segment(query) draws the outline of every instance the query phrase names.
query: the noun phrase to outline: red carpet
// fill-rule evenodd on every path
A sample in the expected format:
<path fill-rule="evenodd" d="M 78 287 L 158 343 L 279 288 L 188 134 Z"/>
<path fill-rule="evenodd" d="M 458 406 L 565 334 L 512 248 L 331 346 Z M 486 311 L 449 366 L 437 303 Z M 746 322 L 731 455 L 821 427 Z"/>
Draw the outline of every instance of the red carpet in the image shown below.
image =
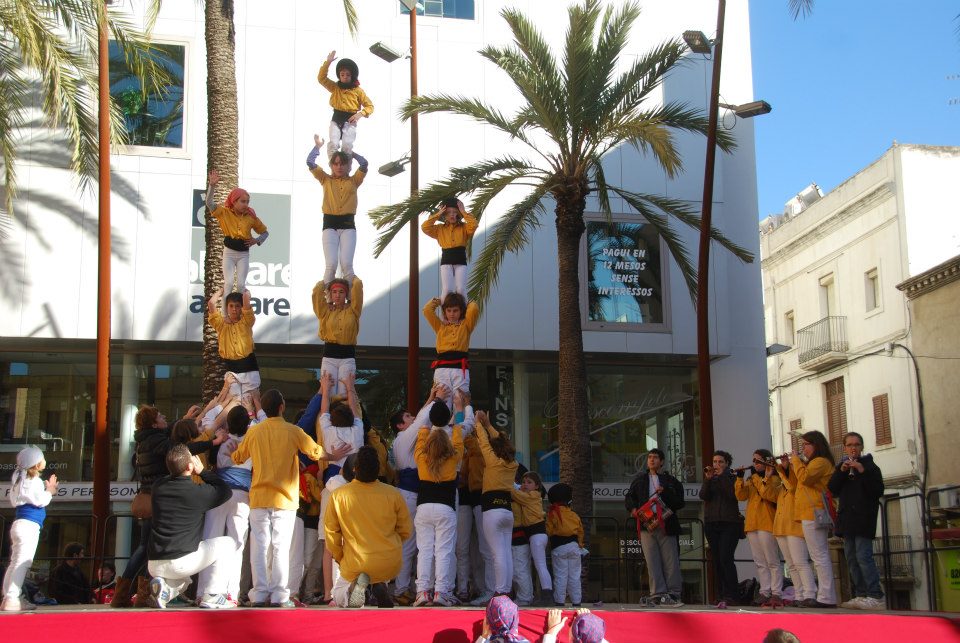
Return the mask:
<path fill-rule="evenodd" d="M 430 641 L 441 643 L 473 643 L 480 631 L 481 610 L 450 609 L 341 610 L 318 608 L 291 610 L 246 609 L 217 611 L 185 610 L 64 611 L 42 610 L 33 613 L 0 615 L 0 629 L 3 641 L 94 641 L 98 643 L 139 643 L 197 641 L 205 643 L 242 643 L 246 641 L 281 641 L 285 643 L 323 643 L 329 641 L 371 641 L 379 643 Z M 842 613 L 833 614 L 801 612 L 748 613 L 705 611 L 648 612 L 595 610 L 607 623 L 607 639 L 612 643 L 734 641 L 738 643 L 760 642 L 767 630 L 778 627 L 794 632 L 804 643 L 869 641 L 873 643 L 904 639 L 932 643 L 960 641 L 958 622 L 944 617 Z M 523 610 L 520 633 L 536 643 L 544 629 L 545 610 Z M 559 641 L 568 641 L 565 631 Z"/>

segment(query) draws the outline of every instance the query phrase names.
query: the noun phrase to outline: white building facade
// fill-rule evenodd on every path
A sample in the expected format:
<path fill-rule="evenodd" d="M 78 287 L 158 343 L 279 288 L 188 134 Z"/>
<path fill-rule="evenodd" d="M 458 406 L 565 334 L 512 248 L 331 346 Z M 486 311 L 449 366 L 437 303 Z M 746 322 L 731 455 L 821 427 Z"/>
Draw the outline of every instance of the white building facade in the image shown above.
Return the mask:
<path fill-rule="evenodd" d="M 325 136 L 330 118 L 329 95 L 316 81 L 319 67 L 331 49 L 358 62 L 360 82 L 376 106 L 371 118 L 360 121 L 355 150 L 369 158 L 372 170 L 359 191 L 355 272 L 364 280 L 365 298 L 357 359 L 360 393 L 376 426 L 402 403 L 407 337 L 408 254 L 405 233 L 376 260 L 371 250 L 377 234 L 366 214 L 373 207 L 402 200 L 409 192 L 408 176 L 382 177 L 374 169 L 409 152 L 409 129 L 396 115 L 409 93 L 409 65 L 405 59 L 389 64 L 367 51 L 378 40 L 402 51 L 409 47 L 408 18 L 395 0 L 359 0 L 359 36 L 348 36 L 339 2 L 236 2 L 236 55 L 240 118 L 239 182 L 272 235 L 251 253 L 249 283 L 257 316 L 255 338 L 264 386 L 281 388 L 291 408 L 302 407 L 315 391 L 322 348 L 309 296 L 322 274 L 320 186 L 304 165 L 315 132 Z M 110 425 L 115 439 L 113 480 L 128 481 L 132 418 L 138 404 L 155 403 L 173 418 L 199 399 L 203 247 L 200 211 L 207 176 L 205 66 L 203 8 L 193 2 L 164 3 L 152 35 L 168 52 L 180 83 L 166 103 L 128 111 L 128 126 L 136 143 L 112 154 L 113 293 Z M 94 341 L 96 328 L 96 194 L 78 194 L 55 133 L 35 128 L 22 132 L 16 217 L 0 245 L 0 275 L 5 316 L 0 316 L 0 464 L 6 471 L 24 442 L 44 445 L 53 469 L 81 487 L 91 479 Z M 697 404 L 695 314 L 683 280 L 663 244 L 624 204 L 614 199 L 615 222 L 634 228 L 649 258 L 650 299 L 635 303 L 626 324 L 619 310 L 595 313 L 583 302 L 593 442 L 596 514 L 624 522 L 622 494 L 654 445 L 667 451 L 670 470 L 695 487 L 701 471 Z M 558 308 L 555 234 L 549 214 L 526 252 L 509 256 L 470 344 L 474 402 L 492 410 L 498 423 L 512 434 L 524 465 L 556 480 Z M 759 262 L 744 264 L 716 246 L 712 254 L 710 312 L 716 445 L 746 461 L 753 449 L 769 443 Z M 418 18 L 419 92 L 474 96 L 510 114 L 520 100 L 508 77 L 476 53 L 485 46 L 510 44 L 510 31 L 498 12 L 509 5 L 526 13 L 558 51 L 564 41 L 567 2 L 463 0 L 426 3 L 426 14 Z M 738 151 L 718 157 L 713 223 L 735 242 L 757 253 L 754 127 L 727 114 L 723 124 L 735 127 Z M 449 168 L 523 149 L 496 133 L 457 116 L 420 117 L 420 186 L 444 176 Z M 605 158 L 607 182 L 686 201 L 700 209 L 705 138 L 681 133 L 675 138 L 686 172 L 672 179 L 631 148 L 615 150 Z M 657 44 L 690 28 L 713 33 L 716 3 L 697 0 L 681 4 L 645 2 L 620 69 Z M 753 101 L 747 0 L 728 2 L 722 92 L 728 102 Z M 680 101 L 707 110 L 711 60 L 690 53 L 653 96 L 654 103 Z M 439 293 L 439 247 L 420 237 L 420 305 Z M 420 317 L 421 390 L 426 390 L 435 335 Z M 513 202 L 505 196 L 489 206 L 473 243 L 478 253 L 489 227 Z M 625 538 L 619 528 L 596 523 L 604 555 L 616 556 Z M 595 250 L 585 242 L 581 266 L 584 300 L 596 285 L 587 274 Z M 687 551 L 702 553 L 699 531 L 688 538 Z M 685 229 L 681 236 L 691 251 L 697 242 L 696 231 Z M 598 204 L 590 201 L 587 218 L 599 222 Z M 142 16 L 143 3 L 133 1 L 131 10 Z M 180 117 L 169 105 L 182 99 Z"/>
<path fill-rule="evenodd" d="M 797 214 L 770 217 L 761 222 L 761 247 L 767 344 L 783 344 L 792 348 L 768 359 L 768 383 L 774 453 L 788 452 L 796 447 L 796 435 L 813 429 L 823 432 L 839 458 L 844 433 L 855 430 L 864 437 L 865 452 L 872 453 L 886 480 L 888 533 L 896 537 L 892 545 L 900 550 L 923 547 L 920 502 L 915 496 L 898 502 L 895 497 L 918 493 L 923 467 L 916 372 L 906 349 L 911 349 L 911 322 L 906 301 L 896 285 L 956 255 L 960 246 L 960 220 L 946 213 L 960 197 L 955 177 L 960 169 L 960 148 L 894 144 L 876 161 Z M 901 556 L 892 562 L 894 606 L 926 608 L 927 590 L 921 557 Z"/>

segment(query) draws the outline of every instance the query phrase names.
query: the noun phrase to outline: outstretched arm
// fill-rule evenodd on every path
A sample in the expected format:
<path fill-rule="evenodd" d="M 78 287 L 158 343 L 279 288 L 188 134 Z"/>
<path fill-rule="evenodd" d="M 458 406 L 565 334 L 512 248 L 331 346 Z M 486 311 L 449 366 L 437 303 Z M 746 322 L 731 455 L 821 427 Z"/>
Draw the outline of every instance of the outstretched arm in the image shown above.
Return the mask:
<path fill-rule="evenodd" d="M 316 160 L 320 153 L 321 148 L 325 141 L 316 134 L 315 133 L 314 138 L 315 145 L 308 154 L 306 161 L 307 166 L 318 180 L 322 180 L 325 177 L 330 177 L 322 168 L 317 165 Z"/>
<path fill-rule="evenodd" d="M 217 208 L 214 199 L 214 194 L 215 188 L 220 179 L 218 172 L 214 169 L 211 169 L 208 175 L 208 184 L 206 194 L 206 206 L 208 210 L 213 211 Z"/>
<path fill-rule="evenodd" d="M 328 372 L 323 372 L 320 380 L 321 390 L 321 396 L 322 396 L 320 408 L 320 415 L 328 414 L 330 405 L 330 392 L 333 383 L 331 374 Z"/>

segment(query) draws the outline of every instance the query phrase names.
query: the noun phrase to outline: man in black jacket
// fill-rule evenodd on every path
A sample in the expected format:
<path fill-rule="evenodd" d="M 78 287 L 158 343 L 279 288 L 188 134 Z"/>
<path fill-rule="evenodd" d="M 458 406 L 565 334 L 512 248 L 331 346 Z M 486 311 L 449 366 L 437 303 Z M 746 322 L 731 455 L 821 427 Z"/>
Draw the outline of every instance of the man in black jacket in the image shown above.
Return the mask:
<path fill-rule="evenodd" d="M 839 499 L 838 534 L 843 536 L 845 554 L 852 586 L 853 597 L 839 606 L 843 608 L 871 610 L 885 609 L 884 593 L 881 588 L 879 572 L 874 559 L 872 545 L 876 532 L 879 501 L 885 492 L 882 473 L 870 454 L 863 455 L 863 438 L 859 433 L 851 432 L 844 436 L 844 455 L 834 472 L 828 484 L 829 491 Z"/>
<path fill-rule="evenodd" d="M 684 605 L 681 601 L 682 579 L 680 570 L 679 545 L 680 524 L 676 512 L 685 506 L 683 485 L 675 478 L 661 470 L 665 457 L 662 450 L 655 448 L 649 451 L 647 458 L 648 470 L 635 478 L 625 498 L 626 507 L 632 516 L 637 517 L 637 510 L 656 494 L 673 513 L 663 521 L 659 521 L 649 529 L 640 529 L 641 548 L 647 564 L 651 596 L 641 601 L 642 605 L 666 607 L 678 607 Z"/>
<path fill-rule="evenodd" d="M 217 537 L 201 541 L 205 512 L 228 501 L 232 494 L 227 484 L 215 473 L 203 471 L 203 466 L 198 457 L 191 454 L 186 444 L 172 446 L 166 456 L 166 465 L 171 474 L 154 482 L 152 490 L 152 527 L 148 550 L 148 570 L 153 577 L 149 584 L 152 607 L 163 608 L 189 584 L 191 576 L 212 565 L 212 577 L 207 588 L 208 593 L 198 599 L 201 608 L 227 608 L 237 606 L 225 595 L 228 571 L 225 567 L 235 560 L 237 547 L 233 539 L 227 536 Z M 190 477 L 195 474 L 200 476 L 202 484 L 196 485 Z"/>

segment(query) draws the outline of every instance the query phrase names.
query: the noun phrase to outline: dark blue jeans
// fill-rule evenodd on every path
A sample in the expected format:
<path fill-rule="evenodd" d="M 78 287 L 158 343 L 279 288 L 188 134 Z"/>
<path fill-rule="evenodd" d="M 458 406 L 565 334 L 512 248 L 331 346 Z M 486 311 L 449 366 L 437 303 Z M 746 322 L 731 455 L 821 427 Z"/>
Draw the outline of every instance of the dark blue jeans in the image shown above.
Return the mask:
<path fill-rule="evenodd" d="M 125 569 L 121 577 L 130 580 L 136 578 L 138 574 L 145 577 L 149 577 L 146 567 L 147 563 L 147 544 L 151 533 L 152 519 L 139 520 L 140 530 L 140 538 L 137 548 L 132 552 Z"/>
<path fill-rule="evenodd" d="M 883 599 L 884 595 L 881 586 L 879 572 L 875 562 L 872 545 L 873 539 L 868 537 L 848 535 L 844 537 L 844 550 L 852 586 L 852 597 L 865 597 Z"/>
<path fill-rule="evenodd" d="M 716 579 L 717 599 L 729 602 L 737 602 L 739 598 L 738 577 L 734 558 L 735 550 L 739 541 L 740 527 L 740 522 L 709 522 L 704 524 L 704 532 L 712 553 L 713 567 Z"/>

